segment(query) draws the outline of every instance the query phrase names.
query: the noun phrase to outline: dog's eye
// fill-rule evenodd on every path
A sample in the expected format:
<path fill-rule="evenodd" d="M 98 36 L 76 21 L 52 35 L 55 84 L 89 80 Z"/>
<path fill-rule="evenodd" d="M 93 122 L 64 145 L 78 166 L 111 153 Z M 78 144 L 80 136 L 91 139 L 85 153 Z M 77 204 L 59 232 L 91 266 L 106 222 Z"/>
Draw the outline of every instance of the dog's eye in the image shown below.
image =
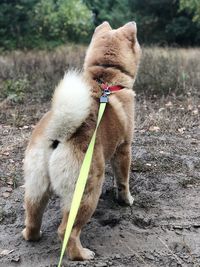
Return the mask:
<path fill-rule="evenodd" d="M 57 147 L 60 142 L 57 140 L 52 140 L 51 148 L 54 149 L 58 148 Z"/>

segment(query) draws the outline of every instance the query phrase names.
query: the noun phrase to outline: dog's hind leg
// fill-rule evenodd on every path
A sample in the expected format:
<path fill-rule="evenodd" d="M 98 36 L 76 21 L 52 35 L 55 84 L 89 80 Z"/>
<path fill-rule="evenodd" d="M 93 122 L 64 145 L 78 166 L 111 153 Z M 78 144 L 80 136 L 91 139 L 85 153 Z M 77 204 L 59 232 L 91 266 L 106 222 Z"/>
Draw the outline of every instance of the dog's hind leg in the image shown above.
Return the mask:
<path fill-rule="evenodd" d="M 124 143 L 118 147 L 114 155 L 111 160 L 111 163 L 116 181 L 117 187 L 117 197 L 119 202 L 129 205 L 133 204 L 134 199 L 131 195 L 129 188 L 129 175 L 131 159 L 131 145 L 127 143 Z"/>
<path fill-rule="evenodd" d="M 94 258 L 95 253 L 87 248 L 83 248 L 80 239 L 80 235 L 82 227 L 86 224 L 91 217 L 96 208 L 101 192 L 102 188 L 102 184 L 104 179 L 104 172 L 105 168 L 103 158 L 100 159 L 98 154 L 98 158 L 94 157 L 88 180 L 86 187 L 79 209 L 73 229 L 71 234 L 69 240 L 67 247 L 67 254 L 71 260 L 89 260 Z M 63 239 L 65 230 L 68 218 L 68 212 L 64 211 L 63 216 L 62 222 L 58 229 L 58 233 L 62 241 Z"/>
<path fill-rule="evenodd" d="M 39 200 L 35 201 L 28 197 L 25 197 L 25 204 L 26 214 L 25 225 L 26 227 L 22 232 L 24 239 L 28 241 L 35 241 L 39 240 L 41 236 L 41 232 L 40 230 L 42 219 L 43 213 L 49 198 L 49 194 L 47 191 Z"/>
<path fill-rule="evenodd" d="M 73 260 L 89 260 L 94 258 L 94 252 L 86 248 L 83 248 L 81 243 L 80 241 L 81 225 L 77 226 L 77 224 L 76 223 L 72 230 L 68 243 L 67 248 L 67 253 L 70 259 Z M 68 219 L 68 217 L 69 213 L 64 211 L 62 221 L 58 229 L 58 234 L 61 240 L 62 242 L 64 238 L 64 235 Z M 78 214 L 77 219 L 79 216 Z M 86 220 L 85 224 L 87 222 Z"/>
<path fill-rule="evenodd" d="M 30 240 L 35 241 L 39 239 L 41 235 L 40 229 L 42 220 L 43 213 L 47 203 L 50 195 L 49 190 L 49 180 L 47 172 L 47 168 L 45 160 L 44 152 L 41 148 L 34 147 L 28 152 L 25 158 L 24 168 L 25 172 L 25 228 L 22 233 L 25 240 Z"/>

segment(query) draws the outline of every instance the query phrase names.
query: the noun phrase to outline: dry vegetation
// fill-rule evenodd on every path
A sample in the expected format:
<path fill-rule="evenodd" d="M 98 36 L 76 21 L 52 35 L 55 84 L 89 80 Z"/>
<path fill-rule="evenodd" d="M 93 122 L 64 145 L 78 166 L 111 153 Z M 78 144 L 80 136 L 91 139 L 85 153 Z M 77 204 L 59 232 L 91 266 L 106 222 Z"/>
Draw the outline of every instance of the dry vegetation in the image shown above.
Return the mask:
<path fill-rule="evenodd" d="M 14 51 L 4 55 L 0 55 L 0 86 L 1 92 L 0 99 L 11 98 L 15 101 L 19 102 L 23 102 L 23 100 L 28 98 L 30 93 L 33 100 L 37 102 L 44 101 L 48 101 L 55 86 L 68 68 L 81 68 L 85 54 L 85 47 L 81 46 L 69 46 L 67 47 L 61 47 L 52 51 L 30 51 L 26 52 L 18 51 Z"/>
<path fill-rule="evenodd" d="M 12 97 L 16 100 L 21 100 L 30 92 L 33 98 L 39 96 L 48 100 L 55 85 L 62 76 L 64 72 L 69 68 L 82 68 L 82 65 L 86 48 L 82 46 L 71 46 L 69 47 L 61 47 L 51 51 L 30 51 L 26 52 L 16 51 L 0 56 L 0 86 L 1 92 L 0 99 L 2 100 L 8 97 Z M 164 48 L 155 48 L 144 48 L 142 60 L 139 75 L 136 82 L 135 89 L 138 93 L 143 93 L 146 97 L 151 98 L 154 94 L 159 95 L 190 95 L 196 95 L 200 90 L 200 49 L 186 49 Z"/>
<path fill-rule="evenodd" d="M 143 49 L 143 59 L 141 65 L 140 72 L 136 84 L 136 92 L 144 92 L 145 96 L 152 96 L 152 94 L 163 95 L 189 95 L 193 95 L 200 94 L 200 49 L 198 48 L 188 49 L 166 48 L 159 48 L 156 47 L 152 48 L 147 48 Z"/>
<path fill-rule="evenodd" d="M 26 52 L 16 51 L 9 54 L 0 56 L 0 84 L 1 92 L 0 99 L 11 98 L 15 100 L 22 100 L 30 93 L 36 99 L 39 95 L 43 101 L 45 97 L 48 100 L 55 85 L 62 76 L 64 72 L 69 68 L 77 68 L 81 69 L 85 53 L 86 48 L 82 46 L 70 46 L 66 47 L 61 47 L 49 52 L 41 51 L 32 51 Z M 161 48 L 143 48 L 143 56 L 138 77 L 135 86 L 136 93 L 143 94 L 150 99 L 153 95 L 187 95 L 195 95 L 199 93 L 200 89 L 200 49 L 195 48 L 191 49 Z"/>
<path fill-rule="evenodd" d="M 138 105 L 139 110 L 137 119 L 139 128 L 159 127 L 163 131 L 176 130 L 182 128 L 192 127 L 198 123 L 200 87 L 200 49 L 144 48 L 142 60 L 138 77 L 135 85 L 135 89 L 137 93 Z M 0 88 L 1 92 L 0 97 L 2 113 L 1 114 L 1 121 L 16 126 L 22 126 L 25 124 L 35 123 L 47 107 L 52 94 L 53 89 L 68 68 L 77 68 L 81 69 L 83 62 L 86 48 L 82 46 L 73 46 L 68 47 L 61 47 L 49 52 L 43 51 L 30 51 L 26 52 L 16 51 L 0 56 Z"/>

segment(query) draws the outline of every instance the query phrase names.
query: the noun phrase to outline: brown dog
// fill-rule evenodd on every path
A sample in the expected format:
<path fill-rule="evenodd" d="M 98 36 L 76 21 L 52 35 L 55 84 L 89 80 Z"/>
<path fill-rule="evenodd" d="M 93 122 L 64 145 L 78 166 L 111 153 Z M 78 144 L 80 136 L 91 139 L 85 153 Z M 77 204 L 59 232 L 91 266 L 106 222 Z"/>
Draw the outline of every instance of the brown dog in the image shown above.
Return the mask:
<path fill-rule="evenodd" d="M 131 147 L 134 125 L 134 93 L 132 89 L 139 63 L 140 55 L 140 49 L 136 35 L 136 24 L 131 22 L 116 30 L 112 30 L 109 23 L 105 22 L 96 28 L 86 55 L 83 73 L 71 72 L 67 73 L 56 89 L 53 99 L 52 108 L 40 121 L 34 130 L 26 152 L 24 165 L 25 177 L 25 195 L 26 217 L 25 223 L 26 227 L 23 231 L 23 237 L 27 240 L 37 240 L 41 237 L 40 230 L 43 213 L 51 192 L 53 191 L 61 197 L 63 213 L 63 218 L 58 230 L 59 237 L 63 239 L 68 217 L 72 196 L 83 159 L 96 124 L 99 105 L 99 99 L 102 93 L 100 82 L 120 86 L 121 90 L 115 92 L 109 96 L 109 102 L 98 130 L 92 163 L 85 191 L 69 241 L 67 251 L 69 258 L 73 260 L 86 260 L 94 258 L 94 253 L 88 249 L 82 247 L 80 240 L 81 229 L 92 215 L 97 205 L 104 179 L 105 161 L 111 160 L 112 165 L 118 188 L 118 199 L 132 206 L 133 200 L 129 190 L 129 170 L 131 158 Z"/>

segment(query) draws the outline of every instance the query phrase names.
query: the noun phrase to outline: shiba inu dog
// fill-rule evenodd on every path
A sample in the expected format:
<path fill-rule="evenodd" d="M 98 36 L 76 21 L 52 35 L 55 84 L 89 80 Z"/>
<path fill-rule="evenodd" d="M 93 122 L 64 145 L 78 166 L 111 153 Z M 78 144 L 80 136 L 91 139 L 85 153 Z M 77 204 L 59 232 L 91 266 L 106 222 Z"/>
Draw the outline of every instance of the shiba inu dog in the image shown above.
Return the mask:
<path fill-rule="evenodd" d="M 109 97 L 109 101 L 97 132 L 95 147 L 91 166 L 84 194 L 68 244 L 67 249 L 68 257 L 72 260 L 86 260 L 94 258 L 94 254 L 91 250 L 82 247 L 80 240 L 81 229 L 91 217 L 98 203 L 104 179 L 105 165 L 106 161 L 111 161 L 118 190 L 118 200 L 129 205 L 133 205 L 133 198 L 129 190 L 129 170 L 131 159 L 131 146 L 134 128 L 134 98 L 135 94 L 132 89 L 137 73 L 140 57 L 140 47 L 137 40 L 136 23 L 130 22 L 117 29 L 112 29 L 107 21 L 96 28 L 87 52 L 82 72 L 70 71 L 66 74 L 56 89 L 54 94 L 50 111 L 46 113 L 36 126 L 34 130 L 26 151 L 24 164 L 25 180 L 25 208 L 26 212 L 25 227 L 23 234 L 24 240 L 38 240 L 41 235 L 40 228 L 44 210 L 52 191 L 61 197 L 63 217 L 58 230 L 59 237 L 63 240 L 73 193 L 85 153 L 96 125 L 99 106 L 99 99 L 102 93 L 102 84 L 107 84 L 108 88 L 115 88 Z"/>

